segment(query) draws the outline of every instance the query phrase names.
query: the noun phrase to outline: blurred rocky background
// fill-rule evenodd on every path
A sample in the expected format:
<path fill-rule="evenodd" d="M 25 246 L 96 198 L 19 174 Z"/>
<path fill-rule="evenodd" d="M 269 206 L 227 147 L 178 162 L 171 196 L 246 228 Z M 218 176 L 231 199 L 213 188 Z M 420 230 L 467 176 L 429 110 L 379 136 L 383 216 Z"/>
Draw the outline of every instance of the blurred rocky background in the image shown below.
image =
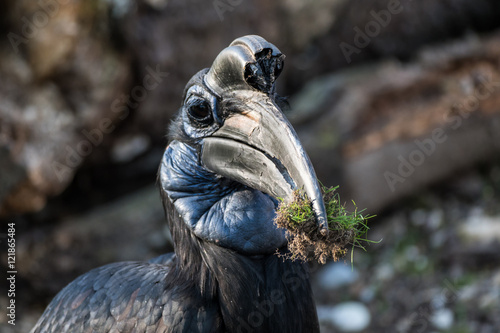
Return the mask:
<path fill-rule="evenodd" d="M 352 269 L 349 261 L 314 267 L 314 286 L 323 332 L 500 332 L 500 75 L 500 3 L 495 0 L 399 0 L 320 0 L 316 1 L 172 0 L 5 0 L 0 3 L 0 237 L 2 275 L 7 271 L 7 223 L 16 223 L 16 326 L 7 325 L 8 316 L 0 316 L 1 332 L 28 332 L 54 294 L 77 276 L 97 266 L 119 260 L 145 260 L 171 249 L 156 185 L 156 171 L 166 143 L 166 127 L 181 102 L 182 87 L 197 70 L 210 66 L 215 56 L 236 37 L 257 33 L 275 44 L 287 55 L 285 68 L 277 90 L 289 98 L 292 108 L 289 115 L 310 155 L 320 180 L 327 185 L 340 185 L 343 199 L 379 216 L 371 220 L 370 239 L 383 241 L 366 247 L 367 252 L 355 249 Z M 1 288 L 0 309 L 8 305 L 7 288 Z"/>

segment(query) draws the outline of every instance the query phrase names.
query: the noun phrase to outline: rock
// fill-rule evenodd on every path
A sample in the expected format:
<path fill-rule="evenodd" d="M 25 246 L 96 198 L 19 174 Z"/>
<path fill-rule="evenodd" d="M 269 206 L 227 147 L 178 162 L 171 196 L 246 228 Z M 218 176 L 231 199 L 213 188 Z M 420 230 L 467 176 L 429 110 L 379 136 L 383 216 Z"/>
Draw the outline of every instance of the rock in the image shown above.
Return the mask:
<path fill-rule="evenodd" d="M 500 242 L 500 216 L 495 216 L 493 217 L 481 215 L 473 215 L 463 222 L 459 228 L 459 233 L 463 238 L 465 242 L 470 244 L 473 243 L 484 244 L 491 243 L 495 241 Z"/>
<path fill-rule="evenodd" d="M 491 293 L 486 294 L 482 295 L 482 296 L 478 301 L 479 308 L 487 311 L 489 309 L 498 309 L 498 308 L 500 304 L 500 290 L 496 289 L 498 290 L 492 290 Z"/>
<path fill-rule="evenodd" d="M 493 280 L 493 287 L 498 290 L 500 291 L 500 270 L 497 270 L 493 277 L 492 282 Z"/>
<path fill-rule="evenodd" d="M 368 328 L 371 320 L 371 315 L 368 309 L 364 304 L 357 302 L 346 302 L 335 306 L 318 306 L 318 318 L 321 323 L 329 323 L 343 332 L 359 332 Z"/>
<path fill-rule="evenodd" d="M 434 326 L 438 329 L 443 330 L 448 330 L 452 327 L 454 320 L 454 315 L 452 311 L 450 309 L 446 308 L 435 310 L 431 317 L 431 321 Z"/>
<path fill-rule="evenodd" d="M 374 273 L 377 280 L 382 281 L 387 281 L 393 278 L 394 274 L 395 274 L 394 265 L 389 263 L 385 263 L 377 266 L 375 271 Z"/>
<path fill-rule="evenodd" d="M 331 262 L 326 265 L 318 274 L 318 283 L 320 287 L 326 290 L 333 290 L 342 287 L 346 286 L 353 283 L 358 279 L 359 275 L 358 271 L 354 268 L 341 262 Z"/>

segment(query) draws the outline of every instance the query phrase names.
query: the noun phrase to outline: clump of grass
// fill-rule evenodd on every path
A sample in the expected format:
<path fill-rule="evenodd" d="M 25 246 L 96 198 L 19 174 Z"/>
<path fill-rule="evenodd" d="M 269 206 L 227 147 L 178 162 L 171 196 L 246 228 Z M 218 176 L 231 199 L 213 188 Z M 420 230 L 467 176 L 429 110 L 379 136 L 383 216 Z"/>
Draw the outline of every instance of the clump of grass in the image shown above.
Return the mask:
<path fill-rule="evenodd" d="M 329 232 L 325 235 L 320 234 L 311 202 L 300 190 L 295 191 L 292 202 L 285 204 L 283 200 L 279 205 L 275 222 L 278 227 L 286 229 L 286 236 L 288 240 L 289 252 L 286 256 L 293 260 L 297 259 L 305 261 L 316 260 L 323 264 L 329 259 L 336 261 L 345 256 L 349 246 L 365 249 L 361 242 L 374 242 L 367 239 L 366 235 L 368 231 L 367 220 L 373 216 L 364 215 L 356 207 L 354 212 L 347 212 L 345 206 L 341 204 L 339 195 L 336 191 L 339 186 L 327 188 L 322 186 L 324 202 L 327 214 Z M 354 260 L 351 253 L 351 262 Z"/>

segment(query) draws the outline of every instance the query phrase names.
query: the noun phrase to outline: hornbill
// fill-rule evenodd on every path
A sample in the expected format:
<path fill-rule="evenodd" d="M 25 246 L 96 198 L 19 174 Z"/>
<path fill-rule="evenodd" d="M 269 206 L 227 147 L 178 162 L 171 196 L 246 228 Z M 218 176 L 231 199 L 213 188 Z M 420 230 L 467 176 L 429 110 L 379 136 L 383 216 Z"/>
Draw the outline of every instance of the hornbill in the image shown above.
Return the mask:
<path fill-rule="evenodd" d="M 279 199 L 290 201 L 296 189 L 302 189 L 311 200 L 320 230 L 326 232 L 326 215 L 321 193 L 312 165 L 291 125 L 280 109 L 287 103 L 275 93 L 275 81 L 283 68 L 284 56 L 275 46 L 258 36 L 251 35 L 236 39 L 217 56 L 211 67 L 195 74 L 185 88 L 182 105 L 169 130 L 170 136 L 158 173 L 161 194 L 173 240 L 175 253 L 166 254 L 146 262 L 130 262 L 114 263 L 92 270 L 73 281 L 54 298 L 31 332 L 319 332 L 319 327 L 306 264 L 278 256 L 287 254 L 287 242 L 284 231 L 273 224 Z"/>

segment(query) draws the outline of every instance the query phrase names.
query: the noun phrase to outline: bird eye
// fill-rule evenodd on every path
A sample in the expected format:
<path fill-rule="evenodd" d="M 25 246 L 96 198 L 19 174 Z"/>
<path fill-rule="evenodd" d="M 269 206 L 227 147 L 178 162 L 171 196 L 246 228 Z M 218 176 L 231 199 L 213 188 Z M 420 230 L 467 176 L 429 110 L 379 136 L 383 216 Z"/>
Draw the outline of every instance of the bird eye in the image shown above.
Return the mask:
<path fill-rule="evenodd" d="M 212 112 L 209 103 L 203 100 L 196 100 L 189 104 L 187 109 L 187 113 L 190 119 L 198 123 L 203 125 L 207 125 L 211 124 L 213 120 L 212 117 Z"/>

